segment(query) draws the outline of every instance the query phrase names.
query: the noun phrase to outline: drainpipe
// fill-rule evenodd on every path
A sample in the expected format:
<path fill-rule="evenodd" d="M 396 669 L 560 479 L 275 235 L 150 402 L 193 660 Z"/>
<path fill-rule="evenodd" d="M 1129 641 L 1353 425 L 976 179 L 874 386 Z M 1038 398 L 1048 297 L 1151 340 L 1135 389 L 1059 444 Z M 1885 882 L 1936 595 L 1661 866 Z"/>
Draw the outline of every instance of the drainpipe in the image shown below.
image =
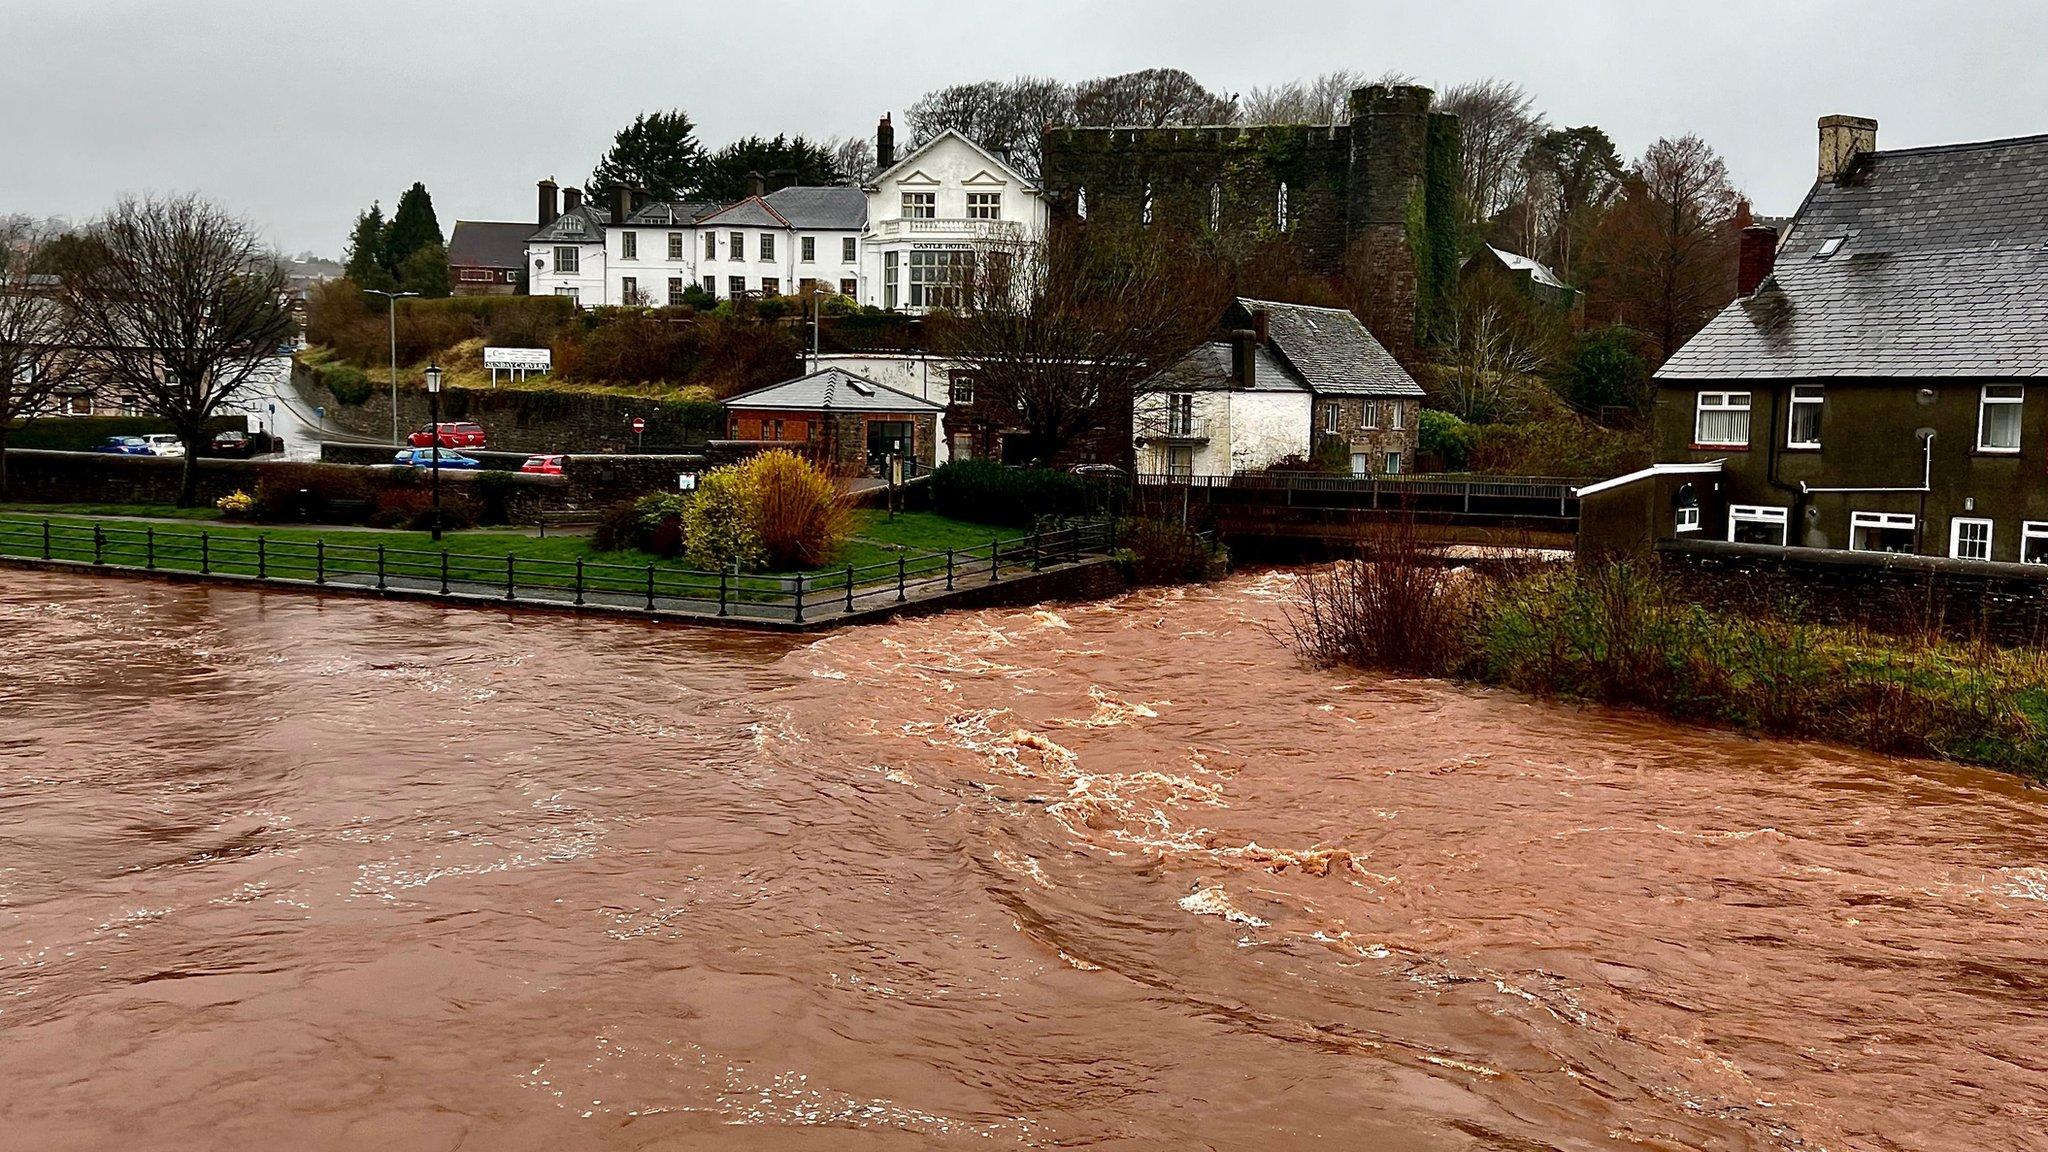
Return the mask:
<path fill-rule="evenodd" d="M 1821 493 L 1919 494 L 1916 518 L 1916 554 L 1924 554 L 1924 540 L 1927 497 L 1931 490 L 1931 470 L 1932 450 L 1935 434 L 1932 429 L 1924 429 L 1919 433 L 1923 441 L 1923 478 L 1920 485 L 1907 487 L 1812 487 L 1802 481 L 1798 486 L 1802 496 Z"/>
<path fill-rule="evenodd" d="M 1771 488 L 1792 494 L 1792 504 L 1788 520 L 1788 540 L 1790 523 L 1803 524 L 1807 498 L 1804 484 L 1794 485 L 1779 479 L 1778 472 L 1782 443 L 1780 436 L 1781 392 L 1787 385 L 1781 383 L 1772 385 L 1770 393 L 1770 421 L 1767 433 L 1767 483 Z"/>

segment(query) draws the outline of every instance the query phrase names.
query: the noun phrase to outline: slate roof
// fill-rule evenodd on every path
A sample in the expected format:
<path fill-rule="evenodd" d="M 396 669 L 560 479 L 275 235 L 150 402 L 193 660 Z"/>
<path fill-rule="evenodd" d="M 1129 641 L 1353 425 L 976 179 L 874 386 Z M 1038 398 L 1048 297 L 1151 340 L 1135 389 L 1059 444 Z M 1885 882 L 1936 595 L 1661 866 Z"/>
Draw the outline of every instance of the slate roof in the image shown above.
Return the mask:
<path fill-rule="evenodd" d="M 730 397 L 723 402 L 729 408 L 806 411 L 897 413 L 943 412 L 943 405 L 897 390 L 837 367 L 829 367 L 794 379 Z"/>
<path fill-rule="evenodd" d="M 1421 398 L 1425 392 L 1350 311 L 1244 298 L 1235 301 L 1235 310 L 1245 315 L 1262 310 L 1267 313 L 1270 347 L 1295 371 L 1310 390 L 1320 395 L 1347 395 Z"/>
<path fill-rule="evenodd" d="M 658 226 L 681 226 L 692 225 L 702 218 L 716 212 L 722 206 L 714 202 L 659 201 L 646 205 L 629 217 L 627 224 Z"/>
<path fill-rule="evenodd" d="M 1773 274 L 1755 295 L 1727 306 L 1656 373 L 1659 380 L 1983 377 L 2048 376 L 2048 135 L 1932 148 L 1874 152 L 1858 158 L 1840 183 L 1817 183 L 1781 241 Z M 1820 256 L 1829 239 L 1843 240 L 1831 255 Z"/>
<path fill-rule="evenodd" d="M 524 264 L 526 239 L 534 230 L 532 226 L 524 223 L 457 221 L 451 234 L 448 251 L 448 262 L 452 267 L 520 268 Z"/>
<path fill-rule="evenodd" d="M 859 188 L 848 186 L 789 186 L 768 194 L 763 201 L 795 229 L 857 231 L 865 227 L 867 219 L 867 194 Z"/>
<path fill-rule="evenodd" d="M 609 213 L 605 209 L 585 203 L 572 211 L 565 211 L 548 225 L 532 232 L 527 239 L 527 243 L 601 243 L 605 226 L 609 221 Z"/>
<path fill-rule="evenodd" d="M 761 197 L 750 196 L 703 218 L 698 222 L 703 225 L 759 227 L 781 229 L 789 228 L 791 224 Z"/>
<path fill-rule="evenodd" d="M 1233 350 L 1228 341 L 1211 341 L 1198 346 L 1181 359 L 1157 374 L 1144 386 L 1147 391 L 1222 391 L 1238 390 L 1265 393 L 1305 393 L 1310 390 L 1299 374 L 1267 347 L 1261 346 L 1255 351 L 1254 382 L 1250 389 L 1239 389 L 1234 377 Z"/>

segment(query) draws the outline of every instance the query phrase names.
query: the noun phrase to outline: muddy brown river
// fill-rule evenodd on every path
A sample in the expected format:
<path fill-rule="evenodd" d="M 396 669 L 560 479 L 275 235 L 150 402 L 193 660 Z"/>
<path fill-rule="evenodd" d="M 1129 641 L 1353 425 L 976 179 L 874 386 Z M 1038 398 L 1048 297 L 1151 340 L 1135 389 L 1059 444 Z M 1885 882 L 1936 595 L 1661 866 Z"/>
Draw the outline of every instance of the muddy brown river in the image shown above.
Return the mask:
<path fill-rule="evenodd" d="M 27 1149 L 1506 1149 L 2048 1150 L 2048 795 L 1992 774 L 1741 737 L 1441 685 L 1303 670 L 1276 639 L 1286 573 L 1053 610 L 950 614 L 804 639 L 2 571 L 0 601 L 0 1147 Z"/>

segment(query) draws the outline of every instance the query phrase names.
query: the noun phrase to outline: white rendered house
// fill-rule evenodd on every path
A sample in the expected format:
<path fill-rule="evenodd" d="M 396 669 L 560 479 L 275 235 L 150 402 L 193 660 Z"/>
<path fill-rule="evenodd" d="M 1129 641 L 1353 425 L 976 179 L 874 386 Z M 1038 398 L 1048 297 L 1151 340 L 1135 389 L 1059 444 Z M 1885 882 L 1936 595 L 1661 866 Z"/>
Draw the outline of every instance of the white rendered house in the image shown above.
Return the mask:
<path fill-rule="evenodd" d="M 1034 243 L 1043 237 L 1050 213 L 1040 189 L 1002 159 L 952 129 L 894 160 L 893 130 L 886 116 L 877 132 L 877 157 L 882 169 L 867 185 L 867 225 L 864 245 L 862 302 L 891 310 L 918 312 L 959 303 L 959 286 L 979 249 L 990 244 Z"/>
<path fill-rule="evenodd" d="M 694 240 L 696 283 L 722 300 L 745 294 L 776 295 L 798 293 L 808 281 L 857 300 L 860 295 L 860 246 L 867 213 L 867 197 L 854 187 L 790 186 L 765 195 L 752 196 L 697 219 Z"/>

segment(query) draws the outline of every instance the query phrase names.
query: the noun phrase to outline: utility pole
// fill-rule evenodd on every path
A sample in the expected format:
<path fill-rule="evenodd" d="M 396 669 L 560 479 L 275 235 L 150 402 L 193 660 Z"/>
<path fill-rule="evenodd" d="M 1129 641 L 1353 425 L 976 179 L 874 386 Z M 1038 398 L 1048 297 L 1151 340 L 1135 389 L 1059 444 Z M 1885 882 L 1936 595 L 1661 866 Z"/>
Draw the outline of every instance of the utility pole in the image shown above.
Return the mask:
<path fill-rule="evenodd" d="M 400 445 L 397 394 L 398 377 L 396 360 L 395 307 L 397 298 L 416 297 L 420 293 L 409 291 L 397 292 L 375 289 L 364 289 L 365 294 L 378 295 L 387 298 L 389 305 L 390 351 L 390 381 L 392 420 L 392 446 L 396 447 Z"/>

